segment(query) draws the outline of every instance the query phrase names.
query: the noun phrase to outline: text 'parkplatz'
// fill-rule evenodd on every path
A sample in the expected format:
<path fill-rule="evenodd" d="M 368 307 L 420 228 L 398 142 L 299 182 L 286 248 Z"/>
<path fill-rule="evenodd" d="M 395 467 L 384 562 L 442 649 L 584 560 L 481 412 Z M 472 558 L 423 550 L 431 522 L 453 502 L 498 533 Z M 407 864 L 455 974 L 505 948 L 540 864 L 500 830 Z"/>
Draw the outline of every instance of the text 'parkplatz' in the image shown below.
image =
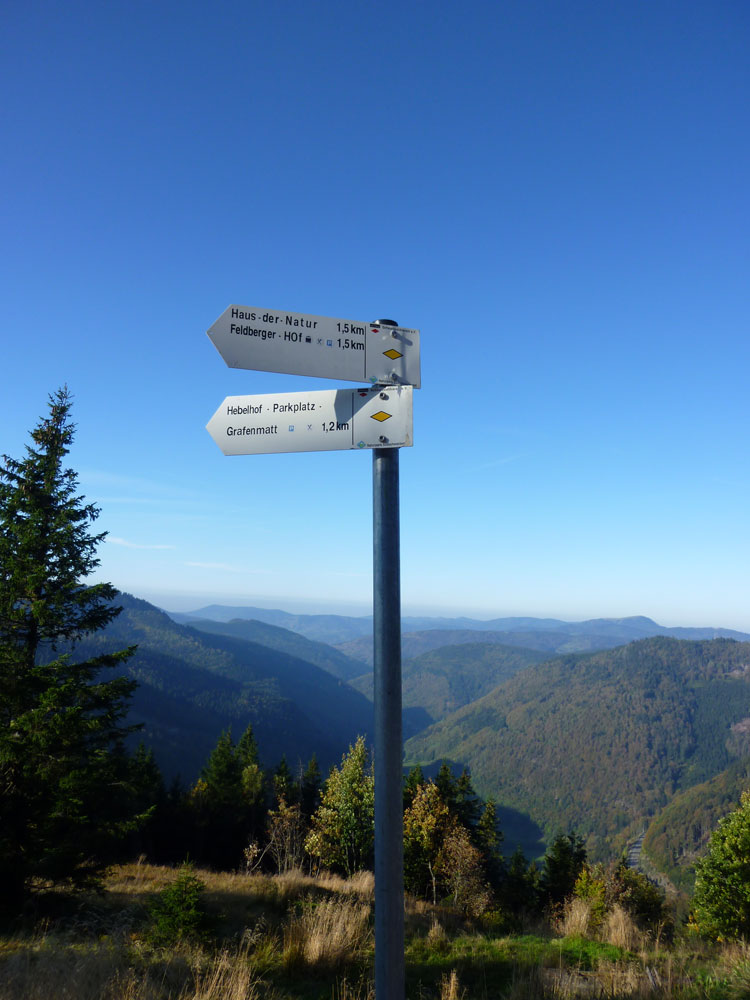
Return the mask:
<path fill-rule="evenodd" d="M 240 455 L 401 447 L 412 445 L 412 386 L 389 386 L 304 392 L 226 397 L 208 424 L 206 428 L 225 455 Z"/>

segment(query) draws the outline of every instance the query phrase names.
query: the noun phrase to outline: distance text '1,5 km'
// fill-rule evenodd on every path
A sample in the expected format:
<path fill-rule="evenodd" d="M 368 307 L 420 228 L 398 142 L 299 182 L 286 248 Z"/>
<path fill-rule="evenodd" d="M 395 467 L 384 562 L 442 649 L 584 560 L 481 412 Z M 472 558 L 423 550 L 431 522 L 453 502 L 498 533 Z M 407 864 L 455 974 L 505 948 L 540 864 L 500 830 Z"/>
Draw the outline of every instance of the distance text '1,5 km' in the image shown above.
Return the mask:
<path fill-rule="evenodd" d="M 232 305 L 228 307 L 206 332 L 229 367 L 376 384 L 420 386 L 420 351 L 418 330 L 245 306 Z"/>

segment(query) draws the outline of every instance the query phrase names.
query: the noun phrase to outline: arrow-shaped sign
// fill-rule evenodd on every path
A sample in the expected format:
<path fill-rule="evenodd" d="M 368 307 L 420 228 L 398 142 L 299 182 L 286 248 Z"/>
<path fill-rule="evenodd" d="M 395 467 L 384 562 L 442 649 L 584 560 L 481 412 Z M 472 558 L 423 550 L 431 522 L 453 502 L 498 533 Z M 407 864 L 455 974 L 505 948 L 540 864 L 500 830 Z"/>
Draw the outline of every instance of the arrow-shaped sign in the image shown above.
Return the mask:
<path fill-rule="evenodd" d="M 231 455 L 402 447 L 413 444 L 412 386 L 381 386 L 358 389 L 328 390 L 299 393 L 272 394 L 226 397 L 207 425 L 207 429 L 224 454 Z"/>
<path fill-rule="evenodd" d="M 418 330 L 243 306 L 232 305 L 228 307 L 207 331 L 209 337 L 229 367 L 379 384 L 420 386 L 420 355 Z"/>

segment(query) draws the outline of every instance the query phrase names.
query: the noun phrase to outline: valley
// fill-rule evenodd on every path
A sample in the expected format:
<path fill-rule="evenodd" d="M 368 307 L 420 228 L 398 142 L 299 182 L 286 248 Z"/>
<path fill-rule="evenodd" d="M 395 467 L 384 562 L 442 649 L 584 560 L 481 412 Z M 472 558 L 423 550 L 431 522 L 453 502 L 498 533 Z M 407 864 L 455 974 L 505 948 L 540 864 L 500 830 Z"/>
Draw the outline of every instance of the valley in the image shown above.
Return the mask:
<path fill-rule="evenodd" d="M 750 678 L 750 636 L 719 629 L 667 629 L 646 618 L 596 620 L 578 623 L 529 619 L 403 619 L 403 683 L 405 768 L 420 764 L 426 774 L 435 774 L 444 760 L 458 773 L 466 767 L 479 794 L 496 800 L 507 855 L 519 846 L 532 858 L 558 833 L 573 830 L 585 838 L 591 858 L 614 858 L 643 834 L 643 855 L 678 887 L 690 887 L 691 867 L 720 815 L 732 808 L 750 778 Z M 282 757 L 298 769 L 315 753 L 324 773 L 372 723 L 372 675 L 367 663 L 371 619 L 216 606 L 171 616 L 139 599 L 121 595 L 124 613 L 101 635 L 87 641 L 93 649 L 137 643 L 138 652 L 125 668 L 139 683 L 132 712 L 164 773 L 192 782 L 221 730 L 231 726 L 236 735 L 252 724 L 264 766 L 275 767 Z"/>

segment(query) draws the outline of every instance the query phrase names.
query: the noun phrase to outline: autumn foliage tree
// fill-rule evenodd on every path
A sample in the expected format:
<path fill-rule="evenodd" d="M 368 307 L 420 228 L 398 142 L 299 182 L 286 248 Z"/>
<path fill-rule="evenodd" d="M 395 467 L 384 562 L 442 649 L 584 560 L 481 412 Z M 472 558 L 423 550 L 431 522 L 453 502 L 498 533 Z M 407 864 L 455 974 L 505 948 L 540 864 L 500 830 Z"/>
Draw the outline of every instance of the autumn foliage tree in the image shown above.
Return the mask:
<path fill-rule="evenodd" d="M 340 768 L 333 767 L 324 787 L 320 804 L 312 818 L 312 828 L 305 841 L 305 849 L 324 867 L 340 871 L 348 877 L 358 871 L 372 868 L 374 844 L 374 781 L 371 764 L 364 738 L 360 736 L 342 759 Z"/>

